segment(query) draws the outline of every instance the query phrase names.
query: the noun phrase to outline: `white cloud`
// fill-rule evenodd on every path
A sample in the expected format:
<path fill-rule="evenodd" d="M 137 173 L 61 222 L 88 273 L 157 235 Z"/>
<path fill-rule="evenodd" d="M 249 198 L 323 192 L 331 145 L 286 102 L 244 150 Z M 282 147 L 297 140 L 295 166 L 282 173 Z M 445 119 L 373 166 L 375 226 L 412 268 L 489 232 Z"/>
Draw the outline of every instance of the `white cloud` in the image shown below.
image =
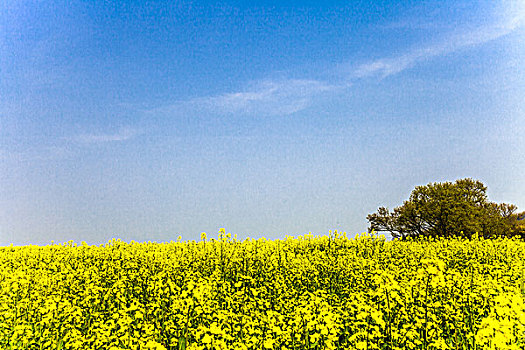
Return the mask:
<path fill-rule="evenodd" d="M 324 92 L 330 91 L 339 88 L 322 81 L 313 80 L 287 79 L 289 80 L 266 80 L 255 83 L 243 91 L 220 94 L 220 95 L 200 97 L 194 98 L 187 101 L 182 101 L 166 107 L 157 108 L 149 111 L 151 113 L 185 113 L 189 110 L 194 112 L 197 111 L 210 111 L 225 114 L 256 115 L 289 115 L 308 108 L 315 97 Z"/>
<path fill-rule="evenodd" d="M 118 132 L 111 134 L 84 134 L 75 136 L 73 139 L 78 142 L 83 143 L 98 143 L 119 142 L 129 140 L 140 133 L 136 130 L 127 127 L 123 128 L 120 128 Z"/>
<path fill-rule="evenodd" d="M 263 80 L 252 84 L 246 89 L 239 91 L 210 96 L 198 97 L 184 101 L 179 101 L 166 106 L 149 109 L 144 112 L 153 115 L 160 114 L 167 115 L 193 115 L 200 112 L 209 113 L 268 116 L 273 115 L 289 115 L 303 110 L 311 106 L 315 98 L 324 93 L 345 89 L 351 87 L 355 79 L 379 76 L 384 78 L 401 72 L 427 60 L 492 41 L 511 33 L 525 24 L 525 6 L 520 6 L 505 10 L 512 15 L 506 15 L 503 20 L 484 26 L 457 32 L 432 44 L 415 48 L 401 55 L 373 60 L 360 65 L 348 74 L 348 67 L 344 69 L 346 77 L 340 78 L 338 83 L 331 83 L 334 79 L 319 80 L 311 79 L 301 79 Z M 438 24 L 418 22 L 401 22 L 391 24 L 392 29 L 398 27 L 410 29 L 419 28 L 431 29 Z"/>
<path fill-rule="evenodd" d="M 256 114 L 277 115 L 289 115 L 307 108 L 314 97 L 319 94 L 336 88 L 322 81 L 312 80 L 292 80 L 270 81 L 263 81 L 257 84 L 248 90 L 240 92 L 228 93 L 220 95 L 193 99 L 190 103 L 200 106 L 226 113 Z"/>
<path fill-rule="evenodd" d="M 415 49 L 399 56 L 388 58 L 381 58 L 361 65 L 353 71 L 352 78 L 363 78 L 378 75 L 384 78 L 401 72 L 414 66 L 419 63 L 439 56 L 443 56 L 457 51 L 462 49 L 479 45 L 495 40 L 513 32 L 524 25 L 524 21 L 525 14 L 522 10 L 518 12 L 504 21 L 488 26 L 455 34 L 438 43 L 424 47 Z"/>

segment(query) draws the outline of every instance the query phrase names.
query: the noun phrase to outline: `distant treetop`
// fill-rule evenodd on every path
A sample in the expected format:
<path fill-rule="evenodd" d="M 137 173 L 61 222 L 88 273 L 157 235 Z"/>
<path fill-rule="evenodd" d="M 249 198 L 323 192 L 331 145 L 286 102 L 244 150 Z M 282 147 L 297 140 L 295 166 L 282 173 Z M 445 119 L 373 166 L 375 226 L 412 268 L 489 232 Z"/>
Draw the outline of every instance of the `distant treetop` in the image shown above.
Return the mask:
<path fill-rule="evenodd" d="M 510 204 L 489 202 L 486 193 L 486 187 L 482 182 L 468 178 L 456 180 L 455 182 L 431 183 L 425 186 L 417 186 L 412 192 L 409 199 L 391 212 L 386 207 L 380 207 L 376 213 L 370 214 L 366 217 L 370 224 L 369 231 L 388 232 L 395 238 L 422 237 L 445 237 L 462 236 L 470 238 L 475 233 L 486 238 L 521 236 L 525 239 L 525 211 L 516 215 L 517 206 Z"/>

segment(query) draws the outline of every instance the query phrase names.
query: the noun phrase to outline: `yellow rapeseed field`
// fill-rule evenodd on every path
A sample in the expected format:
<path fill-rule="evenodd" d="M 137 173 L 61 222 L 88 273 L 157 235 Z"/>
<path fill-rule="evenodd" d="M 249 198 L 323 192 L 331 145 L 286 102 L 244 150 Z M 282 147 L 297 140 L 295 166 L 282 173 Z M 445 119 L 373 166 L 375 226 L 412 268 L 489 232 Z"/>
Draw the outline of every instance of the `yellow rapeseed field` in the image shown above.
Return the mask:
<path fill-rule="evenodd" d="M 350 240 L 344 234 L 334 232 L 327 236 L 308 235 L 282 240 L 249 239 L 240 241 L 221 230 L 217 240 L 208 240 L 204 233 L 200 242 L 191 241 L 164 243 L 125 243 L 115 239 L 102 246 L 77 245 L 72 242 L 45 246 L 0 247 L 0 349 L 326 349 L 525 349 L 525 243 L 514 239 L 484 240 L 480 239 L 466 240 L 385 241 L 384 237 L 365 234 Z"/>

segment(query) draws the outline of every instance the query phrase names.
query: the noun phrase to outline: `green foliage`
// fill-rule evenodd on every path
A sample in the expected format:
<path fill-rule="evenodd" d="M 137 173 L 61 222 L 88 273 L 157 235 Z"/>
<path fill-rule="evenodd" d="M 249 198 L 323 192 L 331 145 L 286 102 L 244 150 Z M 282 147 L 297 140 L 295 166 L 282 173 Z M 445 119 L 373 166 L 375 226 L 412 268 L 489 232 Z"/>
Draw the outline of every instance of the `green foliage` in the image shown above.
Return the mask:
<path fill-rule="evenodd" d="M 468 178 L 453 182 L 431 183 L 425 186 L 417 186 L 412 192 L 408 201 L 404 202 L 402 206 L 394 208 L 391 213 L 386 207 L 380 207 L 377 212 L 366 216 L 370 224 L 369 231 L 388 232 L 395 238 L 422 237 L 422 236 L 441 237 L 463 236 L 469 238 L 476 233 L 485 238 L 520 236 L 525 238 L 525 225 L 522 220 L 518 220 L 523 214 L 515 214 L 517 207 L 511 204 L 499 204 L 488 201 L 485 187 L 482 182 Z"/>

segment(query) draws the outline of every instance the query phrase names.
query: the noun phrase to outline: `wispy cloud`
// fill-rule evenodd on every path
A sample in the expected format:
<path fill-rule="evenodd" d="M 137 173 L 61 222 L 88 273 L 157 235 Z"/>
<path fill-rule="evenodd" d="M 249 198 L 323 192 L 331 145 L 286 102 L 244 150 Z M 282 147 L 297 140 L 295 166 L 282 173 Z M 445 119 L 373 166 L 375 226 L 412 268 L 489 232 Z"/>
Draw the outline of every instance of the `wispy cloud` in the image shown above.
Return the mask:
<path fill-rule="evenodd" d="M 282 80 L 280 81 L 264 81 L 259 83 L 251 89 L 245 91 L 225 94 L 221 95 L 194 99 L 192 103 L 204 106 L 227 113 L 240 113 L 255 114 L 259 113 L 273 115 L 288 115 L 302 110 L 308 107 L 312 98 L 321 93 L 335 89 L 335 87 L 321 81 L 315 80 Z"/>
<path fill-rule="evenodd" d="M 480 45 L 495 40 L 511 33 L 525 24 L 525 12 L 519 11 L 518 13 L 502 22 L 488 26 L 466 31 L 462 33 L 457 33 L 437 43 L 417 48 L 410 51 L 402 55 L 388 58 L 383 58 L 362 64 L 353 71 L 352 78 L 361 78 L 379 75 L 384 78 L 399 73 L 420 63 L 439 56 L 443 56 L 460 50 L 466 48 Z"/>
<path fill-rule="evenodd" d="M 239 91 L 209 96 L 202 96 L 183 101 L 178 101 L 162 107 L 158 107 L 146 110 L 148 114 L 177 115 L 189 115 L 202 112 L 208 113 L 267 116 L 276 115 L 290 115 L 306 109 L 314 103 L 315 99 L 323 94 L 345 89 L 351 87 L 357 79 L 376 77 L 385 78 L 402 72 L 423 62 L 464 49 L 480 45 L 495 40 L 511 33 L 525 24 L 525 12 L 522 6 L 513 11 L 501 21 L 484 26 L 458 31 L 430 44 L 425 43 L 400 55 L 372 60 L 350 69 L 350 75 L 346 66 L 344 77 L 329 78 L 325 80 L 313 79 L 283 79 L 279 80 L 267 79 L 253 83 L 246 88 Z M 387 29 L 403 28 L 411 30 L 418 28 L 431 29 L 437 27 L 437 23 L 412 22 L 405 21 L 390 24 L 382 28 Z M 99 138 L 109 138 L 108 135 Z"/>
<path fill-rule="evenodd" d="M 188 110 L 199 111 L 211 111 L 223 114 L 256 115 L 266 116 L 273 115 L 289 115 L 305 109 L 311 105 L 313 99 L 320 94 L 340 88 L 338 86 L 332 85 L 322 81 L 316 80 L 284 79 L 286 80 L 265 80 L 253 84 L 248 88 L 241 91 L 226 93 L 218 95 L 199 97 L 184 101 L 178 102 L 168 106 L 155 109 L 149 112 L 158 113 L 175 113 Z"/>
<path fill-rule="evenodd" d="M 128 140 L 138 135 L 140 133 L 136 130 L 128 127 L 119 128 L 118 132 L 109 134 L 94 134 L 96 133 L 78 135 L 72 138 L 75 141 L 81 143 L 93 144 L 94 143 L 99 143 L 120 142 Z"/>

